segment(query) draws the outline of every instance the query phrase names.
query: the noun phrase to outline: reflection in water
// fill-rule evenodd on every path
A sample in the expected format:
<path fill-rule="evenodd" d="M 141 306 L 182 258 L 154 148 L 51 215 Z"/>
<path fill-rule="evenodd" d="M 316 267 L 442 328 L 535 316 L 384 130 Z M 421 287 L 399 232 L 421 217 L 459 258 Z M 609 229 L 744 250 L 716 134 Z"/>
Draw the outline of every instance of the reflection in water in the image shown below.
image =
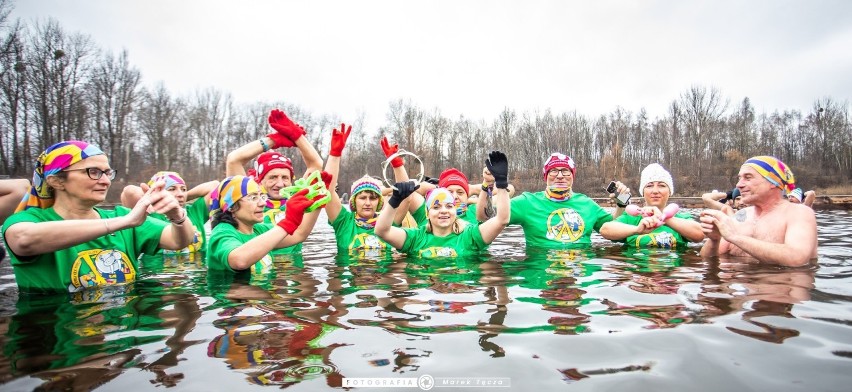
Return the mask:
<path fill-rule="evenodd" d="M 493 243 L 490 257 L 449 260 L 416 260 L 397 255 L 335 255 L 330 228 L 310 237 L 303 256 L 277 256 L 274 274 L 208 274 L 197 254 L 144 259 L 136 284 L 55 297 L 8 299 L 15 291 L 2 290 L 0 316 L 0 390 L 91 389 L 98 386 L 177 387 L 191 390 L 244 383 L 325 389 L 342 387 L 343 377 L 491 376 L 512 378 L 513 386 L 528 389 L 556 389 L 575 382 L 607 389 L 612 381 L 637 382 L 645 389 L 668 389 L 694 382 L 695 375 L 711 372 L 708 388 L 753 389 L 753 385 L 779 385 L 782 389 L 802 380 L 809 389 L 825 390 L 852 380 L 841 370 L 852 356 L 850 300 L 852 293 L 852 226 L 843 211 L 820 215 L 820 267 L 789 269 L 750 264 L 742 259 L 702 260 L 694 247 L 685 251 L 627 249 L 613 245 L 557 251 L 526 250 L 518 246 L 523 235 L 511 229 Z M 731 376 L 724 360 L 750 368 L 751 381 Z M 0 266 L 0 282 L 11 271 Z"/>

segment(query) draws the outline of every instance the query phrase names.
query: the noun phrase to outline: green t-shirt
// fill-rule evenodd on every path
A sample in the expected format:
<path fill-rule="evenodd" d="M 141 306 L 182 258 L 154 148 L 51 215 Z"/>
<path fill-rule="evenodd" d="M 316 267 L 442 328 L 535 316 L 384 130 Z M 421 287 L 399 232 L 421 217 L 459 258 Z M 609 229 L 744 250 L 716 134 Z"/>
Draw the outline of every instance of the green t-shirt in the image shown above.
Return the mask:
<path fill-rule="evenodd" d="M 281 203 L 279 207 L 271 208 L 267 205 L 264 209 L 264 223 L 276 224 L 285 218 L 286 203 Z M 302 249 L 302 243 L 300 243 L 290 247 L 275 249 L 269 253 L 273 255 L 292 254 L 301 253 Z"/>
<path fill-rule="evenodd" d="M 612 215 L 601 207 L 586 195 L 574 193 L 569 200 L 557 202 L 548 199 L 543 192 L 530 193 L 526 192 L 510 200 L 511 216 L 509 224 L 516 224 L 522 226 L 527 247 L 564 248 L 579 245 L 590 245 L 592 230 L 599 231 L 603 224 L 612 220 Z"/>
<path fill-rule="evenodd" d="M 657 248 L 682 249 L 686 247 L 688 242 L 682 235 L 667 225 L 663 225 L 650 233 L 639 235 L 632 235 L 625 238 L 622 242 L 629 246 L 639 248 Z M 642 218 L 641 216 L 634 216 L 624 213 L 616 221 L 637 227 Z M 674 216 L 682 219 L 695 220 L 691 214 L 684 212 L 679 212 Z"/>
<path fill-rule="evenodd" d="M 403 229 L 406 233 L 406 239 L 403 245 L 399 250 L 410 255 L 424 258 L 455 257 L 462 257 L 480 254 L 482 250 L 486 249 L 487 245 L 483 240 L 478 226 L 469 224 L 458 234 L 452 233 L 443 237 L 438 237 L 430 233 L 426 232 L 426 227 L 422 226 L 412 229 Z"/>
<path fill-rule="evenodd" d="M 241 232 L 231 224 L 222 222 L 216 225 L 211 232 L 207 254 L 207 263 L 208 269 L 223 271 L 240 272 L 231 268 L 228 262 L 228 256 L 232 251 L 246 243 L 252 239 L 272 229 L 275 225 L 268 223 L 258 223 L 253 226 L 253 233 L 247 234 Z M 272 256 L 273 252 L 270 252 L 254 264 L 250 269 L 252 274 L 261 274 L 270 272 L 273 262 Z"/>
<path fill-rule="evenodd" d="M 330 223 L 334 230 L 338 251 L 340 253 L 380 253 L 390 250 L 390 245 L 374 234 L 374 229 L 369 229 L 358 226 L 355 219 L 354 214 L 345 208 L 341 208 L 340 212 L 334 221 Z"/>
<path fill-rule="evenodd" d="M 181 250 L 161 250 L 165 254 L 182 254 L 200 252 L 205 251 L 206 241 L 206 234 L 204 226 L 209 216 L 209 208 L 206 200 L 202 196 L 186 206 L 186 209 L 188 218 L 195 228 L 195 234 L 193 242 L 187 247 Z M 169 222 L 168 218 L 163 214 L 155 213 L 149 216 L 161 220 L 165 222 Z"/>
<path fill-rule="evenodd" d="M 143 253 L 151 255 L 158 253 L 160 237 L 167 223 L 148 217 L 141 226 L 118 231 L 75 246 L 49 253 L 27 257 L 18 257 L 7 247 L 15 274 L 17 284 L 21 292 L 54 292 L 61 291 L 74 292 L 91 287 L 119 284 L 135 281 L 138 271 L 138 256 Z M 14 214 L 7 219 L 3 226 L 3 236 L 9 227 L 20 222 L 42 222 L 59 221 L 64 220 L 52 207 L 45 209 L 33 208 Z M 94 209 L 102 219 L 107 219 L 127 215 L 131 210 L 117 205 L 114 210 Z"/>

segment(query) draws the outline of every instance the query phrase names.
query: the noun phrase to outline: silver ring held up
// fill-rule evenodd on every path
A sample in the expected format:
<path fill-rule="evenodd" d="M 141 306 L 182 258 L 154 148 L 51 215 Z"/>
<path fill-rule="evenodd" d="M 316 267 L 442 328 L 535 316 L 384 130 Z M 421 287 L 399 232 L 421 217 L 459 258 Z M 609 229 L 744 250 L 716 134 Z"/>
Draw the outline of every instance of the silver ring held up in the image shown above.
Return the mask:
<path fill-rule="evenodd" d="M 411 152 L 401 149 L 395 153 L 390 156 L 383 162 L 382 171 L 383 177 L 386 185 L 395 190 L 398 189 L 394 186 L 395 182 L 390 181 L 387 173 L 387 169 L 391 162 L 394 158 L 401 157 L 406 155 L 410 156 L 414 159 L 419 163 L 419 173 L 417 177 L 413 180 L 418 184 L 423 181 L 425 175 L 424 172 L 424 166 L 421 158 Z"/>

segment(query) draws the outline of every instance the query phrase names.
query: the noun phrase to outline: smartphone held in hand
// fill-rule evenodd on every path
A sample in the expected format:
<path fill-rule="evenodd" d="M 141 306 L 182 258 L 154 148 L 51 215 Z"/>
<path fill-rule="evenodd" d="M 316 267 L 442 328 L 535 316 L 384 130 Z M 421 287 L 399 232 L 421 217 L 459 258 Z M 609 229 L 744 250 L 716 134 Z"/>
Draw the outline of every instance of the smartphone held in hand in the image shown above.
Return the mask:
<path fill-rule="evenodd" d="M 622 205 L 626 205 L 630 202 L 631 195 L 629 192 L 621 193 L 618 192 L 617 185 L 615 181 L 611 181 L 607 187 L 606 186 L 606 191 L 610 194 L 615 194 L 616 199 L 618 204 Z"/>

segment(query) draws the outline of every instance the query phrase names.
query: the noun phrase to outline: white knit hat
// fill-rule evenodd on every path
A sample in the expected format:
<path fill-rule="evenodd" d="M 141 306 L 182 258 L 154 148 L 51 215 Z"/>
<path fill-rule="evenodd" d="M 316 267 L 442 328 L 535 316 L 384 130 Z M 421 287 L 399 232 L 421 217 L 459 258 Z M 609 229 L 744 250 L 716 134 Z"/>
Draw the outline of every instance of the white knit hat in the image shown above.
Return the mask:
<path fill-rule="evenodd" d="M 645 187 L 649 182 L 657 181 L 666 183 L 670 190 L 670 197 L 674 192 L 673 181 L 670 173 L 657 163 L 652 163 L 642 170 L 640 178 L 640 184 L 639 191 L 643 196 Z"/>

